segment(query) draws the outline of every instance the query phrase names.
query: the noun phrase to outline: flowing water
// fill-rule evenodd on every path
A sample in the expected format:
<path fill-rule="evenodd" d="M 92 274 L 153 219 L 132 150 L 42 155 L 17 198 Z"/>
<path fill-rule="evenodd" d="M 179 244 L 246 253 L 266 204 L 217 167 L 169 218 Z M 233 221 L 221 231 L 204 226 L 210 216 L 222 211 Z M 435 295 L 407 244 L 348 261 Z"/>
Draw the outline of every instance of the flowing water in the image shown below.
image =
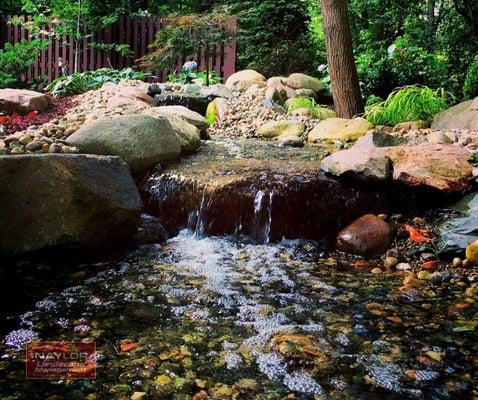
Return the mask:
<path fill-rule="evenodd" d="M 129 399 L 134 392 L 146 392 L 145 399 L 206 399 L 206 393 L 213 399 L 287 400 L 330 399 L 476 399 L 478 382 L 477 293 L 465 292 L 469 285 L 457 274 L 434 285 L 426 282 L 416 289 L 401 291 L 404 274 L 390 272 L 378 276 L 350 267 L 353 263 L 337 254 L 326 254 L 326 241 L 284 240 L 282 236 L 326 239 L 357 216 L 383 208 L 380 191 L 324 176 L 318 168 L 325 149 L 282 149 L 269 143 L 218 141 L 204 144 L 201 153 L 152 176 L 142 188 L 147 210 L 162 218 L 163 225 L 179 234 L 163 245 L 141 246 L 119 260 L 90 264 L 59 265 L 55 270 L 45 263 L 16 265 L 5 289 L 11 289 L 12 297 L 4 296 L 0 349 L 0 400 Z M 25 380 L 25 345 L 32 340 L 94 342 L 98 348 L 96 380 Z M 28 281 L 28 290 L 15 284 L 18 276 Z M 22 304 L 19 294 L 30 295 Z"/>
<path fill-rule="evenodd" d="M 127 399 L 134 392 L 145 392 L 153 399 L 191 399 L 192 394 L 205 390 L 214 399 L 390 399 L 396 398 L 471 399 L 476 396 L 478 343 L 472 330 L 468 331 L 462 322 L 476 316 L 476 305 L 459 314 L 450 312 L 450 306 L 462 301 L 463 291 L 458 282 L 426 287 L 419 292 L 399 291 L 403 277 L 393 274 L 377 277 L 368 273 L 341 269 L 336 258 L 329 258 L 316 242 L 300 240 L 258 245 L 242 240 L 219 237 L 200 238 L 185 230 L 166 244 L 141 247 L 121 260 L 105 266 L 104 270 L 74 286 L 51 293 L 19 317 L 16 328 L 8 332 L 0 349 L 0 391 L 6 399 L 44 399 L 55 394 L 67 399 Z M 96 381 L 24 381 L 24 344 L 32 339 L 95 342 L 98 350 Z M 126 340 L 138 345 L 130 351 L 121 351 L 121 343 Z M 257 205 L 270 200 L 265 196 L 258 196 Z"/>

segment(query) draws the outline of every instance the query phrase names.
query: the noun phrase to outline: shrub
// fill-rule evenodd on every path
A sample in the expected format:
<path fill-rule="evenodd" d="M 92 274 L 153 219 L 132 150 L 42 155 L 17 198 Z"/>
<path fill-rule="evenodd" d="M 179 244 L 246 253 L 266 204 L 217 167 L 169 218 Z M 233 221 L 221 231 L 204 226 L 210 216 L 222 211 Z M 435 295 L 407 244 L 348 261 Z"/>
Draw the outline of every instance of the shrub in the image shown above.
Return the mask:
<path fill-rule="evenodd" d="M 472 99 L 478 96 L 478 54 L 472 63 L 469 68 L 466 76 L 463 91 L 466 99 Z"/>
<path fill-rule="evenodd" d="M 365 115 L 368 121 L 376 125 L 386 125 L 393 126 L 402 122 L 421 120 L 426 121 L 430 121 L 435 114 L 447 108 L 447 96 L 443 88 L 435 91 L 425 86 L 412 85 L 399 88 L 392 92 L 386 100 L 382 101 L 374 96 L 367 103 Z"/>
<path fill-rule="evenodd" d="M 235 30 L 230 25 L 230 17 L 226 15 L 215 13 L 208 14 L 193 15 L 167 19 L 164 28 L 159 31 L 154 41 L 150 46 L 150 53 L 143 57 L 139 61 L 139 65 L 147 70 L 153 71 L 157 69 L 166 70 L 174 68 L 178 60 L 185 55 L 190 56 L 196 55 L 201 48 L 207 58 L 214 57 L 218 46 L 227 45 L 235 36 Z M 209 78 L 210 74 L 209 63 L 206 63 L 205 79 L 206 85 L 209 85 Z"/>
<path fill-rule="evenodd" d="M 30 42 L 24 39 L 19 42 L 14 44 L 6 43 L 3 50 L 0 50 L 0 87 L 14 87 L 25 86 L 27 81 L 26 75 L 30 68 L 35 63 L 35 58 L 39 51 L 48 48 L 48 42 L 37 39 Z"/>
<path fill-rule="evenodd" d="M 117 70 L 110 68 L 103 68 L 95 71 L 89 71 L 81 73 L 75 73 L 71 75 L 58 78 L 49 85 L 47 86 L 46 90 L 50 91 L 52 96 L 56 97 L 60 97 L 83 93 L 90 90 L 94 90 L 100 88 L 104 83 L 109 82 L 118 83 L 127 80 L 146 80 L 150 75 L 143 72 L 137 72 L 130 68 L 128 68 L 121 70 Z"/>

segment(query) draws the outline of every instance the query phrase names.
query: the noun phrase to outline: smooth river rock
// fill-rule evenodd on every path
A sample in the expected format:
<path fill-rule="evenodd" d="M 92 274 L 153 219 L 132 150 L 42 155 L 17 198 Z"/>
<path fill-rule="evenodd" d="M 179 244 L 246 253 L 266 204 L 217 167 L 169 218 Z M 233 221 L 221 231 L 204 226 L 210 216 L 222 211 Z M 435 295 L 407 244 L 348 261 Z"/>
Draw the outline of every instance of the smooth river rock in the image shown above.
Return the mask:
<path fill-rule="evenodd" d="M 133 115 L 129 116 L 121 116 L 109 119 L 102 119 L 96 122 L 85 125 L 67 139 L 67 143 L 78 148 L 81 153 L 118 156 L 129 165 L 133 173 L 141 173 L 158 164 L 178 160 L 181 153 L 181 143 L 173 127 L 166 118 L 157 118 L 146 115 Z"/>
<path fill-rule="evenodd" d="M 305 132 L 306 126 L 301 122 L 284 120 L 286 121 L 270 121 L 264 124 L 257 129 L 257 135 L 264 138 L 276 138 L 282 136 L 294 136 L 299 137 Z"/>
<path fill-rule="evenodd" d="M 84 250 L 98 252 L 112 247 L 119 248 L 135 234 L 139 224 L 142 202 L 127 165 L 117 157 L 109 157 L 88 155 L 37 154 L 33 155 L 0 156 L 0 253 L 11 256 L 54 248 Z"/>
<path fill-rule="evenodd" d="M 335 118 L 329 118 L 318 123 L 308 136 L 308 140 L 311 144 L 317 141 L 353 141 L 358 139 L 365 135 L 369 130 L 373 128 L 372 124 L 362 118 L 351 119 Z"/>
<path fill-rule="evenodd" d="M 392 241 L 393 231 L 388 223 L 374 215 L 370 214 L 361 217 L 352 223 L 338 234 L 336 242 L 337 249 L 346 253 L 367 257 L 372 257 L 380 255 L 386 252 Z"/>
<path fill-rule="evenodd" d="M 167 117 L 171 116 L 179 118 L 195 126 L 202 132 L 206 131 L 209 126 L 208 122 L 204 116 L 183 106 L 174 105 L 170 106 L 162 106 L 150 108 L 145 110 L 145 114 L 160 117 Z"/>
<path fill-rule="evenodd" d="M 262 87 L 266 86 L 266 78 L 261 74 L 253 70 L 243 70 L 237 72 L 233 74 L 226 80 L 225 85 L 229 90 L 245 91 L 255 84 L 259 85 Z"/>

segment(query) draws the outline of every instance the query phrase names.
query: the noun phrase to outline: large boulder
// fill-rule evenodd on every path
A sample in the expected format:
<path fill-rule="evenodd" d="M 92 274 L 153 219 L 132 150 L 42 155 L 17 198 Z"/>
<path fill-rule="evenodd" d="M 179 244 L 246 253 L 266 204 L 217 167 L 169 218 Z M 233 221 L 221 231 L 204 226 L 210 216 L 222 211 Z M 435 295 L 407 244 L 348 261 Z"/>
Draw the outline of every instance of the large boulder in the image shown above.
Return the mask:
<path fill-rule="evenodd" d="M 146 110 L 147 114 L 160 117 L 161 116 L 173 116 L 181 119 L 195 126 L 202 132 L 206 131 L 208 129 L 209 125 L 205 117 L 202 115 L 183 106 L 171 105 L 173 106 L 162 106 L 156 107 Z"/>
<path fill-rule="evenodd" d="M 306 89 L 311 90 L 317 94 L 322 92 L 326 90 L 324 84 L 318 79 L 305 74 L 299 73 L 293 73 L 287 78 L 286 83 L 288 86 L 294 89 Z"/>
<path fill-rule="evenodd" d="M 466 150 L 458 146 L 442 144 L 428 143 L 414 146 L 405 146 L 391 147 L 386 149 L 387 156 L 391 159 L 393 167 L 393 179 L 404 183 L 409 186 L 421 186 L 437 190 L 447 194 L 460 193 L 465 191 L 468 187 L 468 180 L 472 175 L 473 167 L 468 161 L 471 154 Z"/>
<path fill-rule="evenodd" d="M 76 147 L 83 153 L 120 156 L 128 165 L 134 173 L 141 173 L 158 164 L 178 160 L 181 153 L 181 143 L 173 127 L 166 118 L 157 118 L 146 115 L 134 115 L 130 116 L 121 116 L 110 119 L 102 119 L 98 121 L 84 126 L 66 140 L 68 144 Z"/>
<path fill-rule="evenodd" d="M 366 181 L 385 181 L 391 178 L 391 165 L 390 160 L 385 153 L 385 149 L 370 147 L 354 147 L 350 149 L 334 153 L 323 160 L 321 166 L 323 170 L 336 176 L 351 176 Z"/>
<path fill-rule="evenodd" d="M 478 240 L 478 194 L 474 193 L 467 196 L 451 207 L 451 210 L 458 214 L 458 216 L 446 221 L 438 228 L 439 238 L 437 249 L 440 254 L 452 256 L 459 255 L 464 255 L 466 247 L 471 243 Z"/>
<path fill-rule="evenodd" d="M 347 253 L 367 257 L 373 257 L 385 253 L 389 247 L 392 241 L 393 230 L 388 223 L 374 215 L 368 214 L 358 219 L 339 233 L 336 241 L 337 249 Z"/>
<path fill-rule="evenodd" d="M 306 128 L 304 124 L 300 122 L 296 121 L 291 121 L 285 120 L 283 121 L 271 121 L 267 122 L 261 126 L 257 130 L 257 135 L 264 138 L 275 138 L 281 136 L 293 136 L 300 137 L 304 133 Z"/>
<path fill-rule="evenodd" d="M 311 143 L 322 140 L 327 141 L 353 141 L 358 139 L 365 135 L 369 130 L 373 128 L 373 125 L 363 118 L 350 119 L 334 118 L 329 118 L 322 121 L 309 133 L 308 140 Z"/>
<path fill-rule="evenodd" d="M 253 70 L 243 70 L 233 74 L 226 80 L 225 84 L 228 89 L 238 91 L 244 91 L 256 84 L 262 87 L 266 86 L 266 78 L 261 74 Z"/>
<path fill-rule="evenodd" d="M 26 114 L 35 111 L 41 112 L 48 108 L 51 104 L 51 100 L 50 96 L 35 91 L 15 89 L 0 89 L 0 113 L 13 114 L 13 113 L 20 114 Z"/>
<path fill-rule="evenodd" d="M 194 153 L 200 148 L 201 144 L 201 137 L 200 132 L 197 127 L 177 117 L 171 116 L 167 118 L 178 138 L 180 142 L 181 146 L 181 154 L 185 155 L 189 155 Z"/>
<path fill-rule="evenodd" d="M 224 85 L 222 84 L 215 84 L 217 85 L 212 85 L 207 87 L 203 86 L 201 87 L 200 94 L 207 97 L 230 99 L 233 97 L 233 93 Z"/>
<path fill-rule="evenodd" d="M 126 164 L 116 157 L 110 157 L 87 155 L 46 154 L 38 155 L 0 156 L 0 253 L 11 256 L 55 247 L 83 249 L 91 251 L 99 251 L 112 247 L 117 247 L 134 235 L 138 227 L 142 204 L 139 194 Z"/>
<path fill-rule="evenodd" d="M 457 105 L 436 115 L 433 121 L 432 126 L 433 129 L 449 130 L 450 129 L 478 130 L 478 97 L 476 99 L 464 102 Z"/>

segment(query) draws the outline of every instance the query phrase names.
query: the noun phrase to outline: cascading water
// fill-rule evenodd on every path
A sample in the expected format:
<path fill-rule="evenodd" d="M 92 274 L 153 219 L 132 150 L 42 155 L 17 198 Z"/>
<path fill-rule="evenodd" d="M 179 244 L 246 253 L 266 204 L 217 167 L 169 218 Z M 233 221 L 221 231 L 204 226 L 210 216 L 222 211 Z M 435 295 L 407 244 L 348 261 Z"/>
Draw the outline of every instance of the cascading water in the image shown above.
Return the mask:
<path fill-rule="evenodd" d="M 159 218 L 167 230 L 175 234 L 182 229 L 188 227 L 198 236 L 219 235 L 245 235 L 261 243 L 289 238 L 325 239 L 333 235 L 346 224 L 364 213 L 386 211 L 386 195 L 378 190 L 366 189 L 357 184 L 345 184 L 320 172 L 320 157 L 310 151 L 302 153 L 300 149 L 293 149 L 291 154 L 275 146 L 259 145 L 255 148 L 224 142 L 205 143 L 199 154 L 167 168 L 163 172 L 152 175 L 141 189 L 146 211 Z M 256 153 L 260 153 L 262 158 L 253 158 Z"/>

